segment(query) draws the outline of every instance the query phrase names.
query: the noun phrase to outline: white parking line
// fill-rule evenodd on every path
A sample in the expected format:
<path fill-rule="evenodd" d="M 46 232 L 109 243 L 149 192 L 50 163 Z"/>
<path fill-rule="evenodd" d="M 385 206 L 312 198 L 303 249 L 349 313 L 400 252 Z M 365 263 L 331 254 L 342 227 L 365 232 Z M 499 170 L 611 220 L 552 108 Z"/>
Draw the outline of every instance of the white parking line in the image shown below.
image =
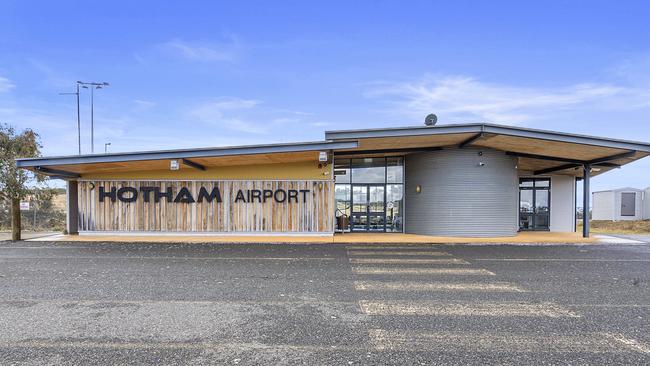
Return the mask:
<path fill-rule="evenodd" d="M 456 264 L 469 265 L 469 263 L 461 259 L 449 258 L 451 259 L 412 259 L 390 258 L 350 258 L 350 263 L 355 264 Z"/>
<path fill-rule="evenodd" d="M 459 283 L 437 282 L 390 282 L 368 281 L 355 281 L 355 288 L 359 291 L 473 291 L 496 292 L 527 292 L 525 289 L 509 283 L 491 283 L 487 284 L 475 283 Z"/>
<path fill-rule="evenodd" d="M 495 276 L 495 273 L 485 269 L 448 268 L 410 268 L 388 267 L 353 267 L 352 270 L 355 274 L 366 275 L 384 275 L 382 274 L 391 275 L 480 275 Z"/>
<path fill-rule="evenodd" d="M 604 235 L 595 235 L 595 237 L 599 240 L 597 241 L 601 243 L 614 244 L 646 244 L 646 243 L 642 241 L 612 236 Z"/>
<path fill-rule="evenodd" d="M 510 317 L 518 316 L 525 317 L 542 317 L 559 318 L 566 317 L 577 318 L 581 316 L 568 309 L 556 304 L 550 303 L 543 303 L 535 304 L 506 302 L 484 303 L 462 303 L 427 301 L 386 300 L 388 301 L 370 300 L 361 300 L 359 303 L 363 312 L 369 315 L 418 315 L 449 316 L 477 316 Z"/>
<path fill-rule="evenodd" d="M 650 345 L 642 343 L 634 339 L 628 338 L 620 334 L 614 334 L 606 333 L 605 336 L 619 343 L 632 350 L 646 354 L 650 354 Z"/>
<path fill-rule="evenodd" d="M 369 330 L 370 343 L 379 351 L 386 350 L 418 350 L 456 352 L 480 352 L 495 353 L 504 351 L 522 353 L 537 353 L 544 352 L 567 353 L 612 353 L 617 354 L 627 352 L 631 349 L 623 349 L 598 333 L 591 333 L 580 335 L 535 335 L 508 333 L 446 332 L 431 333 L 408 331 L 392 331 L 377 329 Z"/>
<path fill-rule="evenodd" d="M 313 345 L 271 344 L 267 344 L 259 342 L 239 343 L 218 341 L 220 342 L 171 342 L 159 341 L 145 342 L 131 341 L 119 342 L 88 340 L 81 341 L 39 340 L 31 340 L 27 341 L 0 341 L 0 348 L 21 348 L 36 349 L 51 348 L 58 349 L 62 348 L 83 349 L 141 350 L 205 350 L 227 352 L 240 352 L 246 350 L 250 350 L 260 352 L 268 352 L 273 353 L 276 357 L 278 352 L 297 351 L 301 352 L 310 351 L 330 351 L 335 350 L 358 351 L 360 347 L 356 347 L 345 345 Z"/>
<path fill-rule="evenodd" d="M 355 250 L 353 251 L 348 251 L 348 255 L 353 256 L 362 256 L 366 255 L 371 256 L 433 256 L 450 256 L 450 254 L 446 252 L 434 251 L 371 251 Z"/>

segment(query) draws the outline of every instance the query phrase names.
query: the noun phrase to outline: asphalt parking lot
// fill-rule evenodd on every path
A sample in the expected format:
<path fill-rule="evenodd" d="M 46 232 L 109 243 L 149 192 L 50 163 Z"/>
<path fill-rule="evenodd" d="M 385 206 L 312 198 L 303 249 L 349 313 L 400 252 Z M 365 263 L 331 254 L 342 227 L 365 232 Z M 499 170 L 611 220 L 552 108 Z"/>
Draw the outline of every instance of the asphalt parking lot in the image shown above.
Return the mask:
<path fill-rule="evenodd" d="M 479 365 L 488 364 L 650 364 L 650 245 L 456 246 L 434 245 L 305 245 L 131 244 L 36 242 L 0 242 L 0 365 L 148 364 L 165 365 L 239 364 L 426 365 L 437 364 Z"/>

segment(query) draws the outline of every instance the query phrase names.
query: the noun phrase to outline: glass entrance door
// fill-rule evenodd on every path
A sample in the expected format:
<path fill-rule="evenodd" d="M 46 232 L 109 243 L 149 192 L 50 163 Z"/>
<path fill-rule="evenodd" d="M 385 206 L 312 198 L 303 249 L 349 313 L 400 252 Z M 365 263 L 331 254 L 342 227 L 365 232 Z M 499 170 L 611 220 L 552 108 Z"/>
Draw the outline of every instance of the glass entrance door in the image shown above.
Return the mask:
<path fill-rule="evenodd" d="M 519 203 L 520 201 L 519 220 L 519 228 L 523 231 L 546 231 L 550 230 L 550 178 L 522 178 L 520 181 Z"/>
<path fill-rule="evenodd" d="M 352 204 L 351 231 L 385 231 L 386 213 L 385 206 L 385 185 L 367 184 L 352 184 Z"/>

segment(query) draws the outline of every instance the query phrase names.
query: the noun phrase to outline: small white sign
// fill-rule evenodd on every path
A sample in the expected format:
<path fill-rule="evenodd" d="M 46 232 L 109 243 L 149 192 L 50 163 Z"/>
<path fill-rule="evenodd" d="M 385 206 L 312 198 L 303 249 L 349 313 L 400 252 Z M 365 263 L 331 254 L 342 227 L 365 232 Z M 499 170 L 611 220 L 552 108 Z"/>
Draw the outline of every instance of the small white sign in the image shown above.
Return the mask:
<path fill-rule="evenodd" d="M 28 201 L 21 201 L 20 204 L 20 210 L 23 211 L 28 211 L 30 209 L 30 205 Z"/>
<path fill-rule="evenodd" d="M 170 160 L 170 170 L 175 171 L 179 170 L 180 169 L 180 165 L 178 160 Z"/>

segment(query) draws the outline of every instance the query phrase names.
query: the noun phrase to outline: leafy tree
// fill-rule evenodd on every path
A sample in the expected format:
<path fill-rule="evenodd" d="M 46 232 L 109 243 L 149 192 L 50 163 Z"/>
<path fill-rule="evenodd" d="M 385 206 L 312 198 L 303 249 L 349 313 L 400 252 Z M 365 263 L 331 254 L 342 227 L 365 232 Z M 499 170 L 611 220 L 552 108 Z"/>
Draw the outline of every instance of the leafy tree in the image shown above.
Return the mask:
<path fill-rule="evenodd" d="M 30 172 L 24 169 L 17 168 L 15 159 L 20 158 L 30 158 L 39 156 L 41 147 L 38 134 L 30 129 L 26 129 L 20 133 L 16 132 L 15 128 L 6 124 L 0 124 L 0 200 L 11 202 L 12 228 L 12 240 L 20 240 L 21 217 L 20 210 L 20 200 L 26 196 L 29 192 L 28 183 L 34 181 L 41 182 L 45 179 L 44 177 Z"/>
<path fill-rule="evenodd" d="M 65 189 L 60 188 L 38 187 L 32 187 L 29 194 L 21 200 L 26 200 L 30 202 L 30 209 L 27 211 L 21 211 L 21 221 L 23 230 L 31 230 L 35 231 L 44 230 L 63 231 L 65 227 L 65 210 L 55 204 L 55 199 L 60 200 L 65 194 Z M 0 230 L 5 230 L 11 227 L 11 208 L 10 202 L 0 200 Z"/>

